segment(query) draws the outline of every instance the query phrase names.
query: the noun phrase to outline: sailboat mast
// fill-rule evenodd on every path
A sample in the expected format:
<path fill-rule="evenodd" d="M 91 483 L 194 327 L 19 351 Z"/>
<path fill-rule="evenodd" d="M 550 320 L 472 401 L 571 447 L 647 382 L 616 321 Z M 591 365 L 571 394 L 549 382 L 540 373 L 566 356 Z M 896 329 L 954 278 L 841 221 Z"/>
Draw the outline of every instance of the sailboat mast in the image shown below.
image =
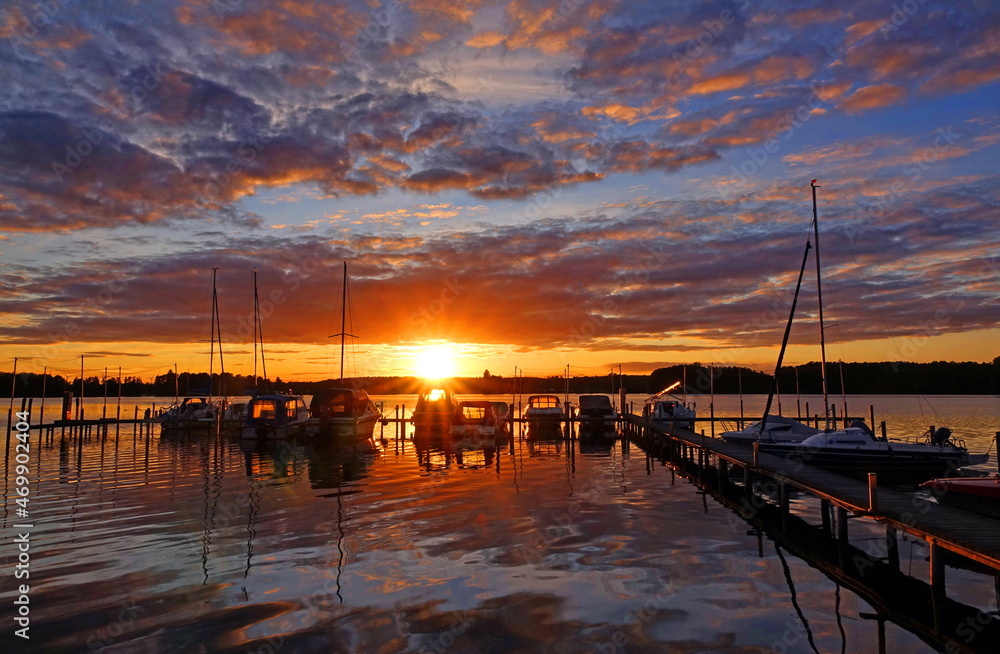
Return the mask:
<path fill-rule="evenodd" d="M 821 266 L 819 242 L 818 219 L 816 192 L 818 187 L 814 178 L 811 183 L 812 194 L 814 238 L 815 246 L 815 255 L 817 275 L 817 287 L 819 311 L 819 328 L 821 351 L 821 379 L 824 402 L 824 416 L 826 427 L 829 428 L 829 404 L 826 369 L 825 334 L 823 311 L 823 305 L 821 279 Z"/>
<path fill-rule="evenodd" d="M 345 349 L 346 327 L 346 304 L 348 265 L 344 260 L 343 267 L 342 307 L 342 323 L 341 327 L 340 372 L 340 380 L 343 381 L 344 377 L 344 363 Z"/>
<path fill-rule="evenodd" d="M 344 367 L 345 341 L 346 337 L 358 338 L 352 334 L 346 333 L 347 288 L 348 271 L 347 270 L 347 263 L 345 260 L 343 267 L 342 310 L 341 332 L 337 334 L 331 335 L 328 338 L 339 336 L 341 340 L 340 367 L 340 380 L 343 381 L 344 377 Z"/>
<path fill-rule="evenodd" d="M 799 275 L 782 341 L 772 382 L 766 403 L 763 416 L 760 422 L 760 427 L 758 439 L 765 433 L 767 421 L 770 411 L 775 393 L 777 389 L 778 377 L 789 338 L 798 298 L 811 245 L 807 240 Z"/>
<path fill-rule="evenodd" d="M 253 275 L 254 299 L 254 322 L 253 326 L 254 344 L 254 373 L 254 388 L 256 391 L 258 385 L 257 378 L 257 342 L 258 344 L 257 328 L 258 324 L 257 319 L 258 314 L 257 297 L 257 269 L 253 268 Z"/>
<path fill-rule="evenodd" d="M 215 337 L 216 333 L 217 290 L 216 289 L 217 267 L 213 267 L 212 288 L 213 286 L 211 318 L 211 334 L 210 357 L 209 384 L 209 396 L 208 401 L 211 405 L 213 393 L 214 354 Z"/>

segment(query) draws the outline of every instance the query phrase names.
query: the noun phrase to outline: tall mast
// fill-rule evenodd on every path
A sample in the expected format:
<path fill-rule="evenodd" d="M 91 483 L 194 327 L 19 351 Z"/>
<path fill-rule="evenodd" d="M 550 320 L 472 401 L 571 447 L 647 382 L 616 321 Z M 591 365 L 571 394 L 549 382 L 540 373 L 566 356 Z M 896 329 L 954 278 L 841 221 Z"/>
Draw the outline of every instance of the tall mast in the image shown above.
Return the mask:
<path fill-rule="evenodd" d="M 214 353 L 217 303 L 216 279 L 218 267 L 213 267 L 212 285 L 213 289 L 212 299 L 211 322 L 210 368 L 209 375 L 209 404 L 212 400 L 214 364 Z"/>
<path fill-rule="evenodd" d="M 765 432 L 767 421 L 777 387 L 778 379 L 778 374 L 780 370 L 790 334 L 798 298 L 811 245 L 807 240 L 799 275 L 783 337 L 772 382 L 761 421 L 758 439 L 762 437 Z"/>
<path fill-rule="evenodd" d="M 267 380 L 265 355 L 261 321 L 259 307 L 259 300 L 257 282 L 257 268 L 253 269 L 254 297 L 254 333 L 255 337 L 254 352 L 254 386 L 256 391 L 257 385 L 257 371 L 256 367 L 257 359 L 256 355 L 258 342 L 260 347 L 260 357 L 263 376 L 265 381 Z"/>
<path fill-rule="evenodd" d="M 258 314 L 257 297 L 257 269 L 253 268 L 253 275 L 254 299 L 253 308 L 254 306 L 254 322 L 253 326 L 254 344 L 254 373 L 254 388 L 256 391 L 258 385 L 257 376 L 257 346 L 258 342 L 257 329 L 258 323 L 257 318 Z"/>
<path fill-rule="evenodd" d="M 342 316 L 341 335 L 340 364 L 340 380 L 344 379 L 344 360 L 345 348 L 346 326 L 346 307 L 347 285 L 348 274 L 346 261 L 343 261 L 343 268 L 342 297 L 342 305 L 341 312 Z"/>
<path fill-rule="evenodd" d="M 347 287 L 348 273 L 348 264 L 344 260 L 343 265 L 342 304 L 341 313 L 342 317 L 340 333 L 329 336 L 329 338 L 338 336 L 341 338 L 340 361 L 340 381 L 343 381 L 344 375 L 345 338 L 349 336 L 353 338 L 358 338 L 354 335 L 346 332 Z"/>
<path fill-rule="evenodd" d="M 819 310 L 819 327 L 821 351 L 821 378 L 824 401 L 824 413 L 825 425 L 829 429 L 829 405 L 826 368 L 825 335 L 821 278 L 821 267 L 819 241 L 818 220 L 816 192 L 817 187 L 815 178 L 811 183 L 812 194 L 815 253 L 817 276 L 817 287 Z"/>
<path fill-rule="evenodd" d="M 215 281 L 215 271 L 218 268 L 213 268 L 213 308 L 215 327 L 215 334 L 218 340 L 220 363 L 220 395 L 225 395 L 224 378 L 225 372 L 223 352 L 223 342 L 221 332 L 221 319 L 219 310 L 218 297 Z"/>

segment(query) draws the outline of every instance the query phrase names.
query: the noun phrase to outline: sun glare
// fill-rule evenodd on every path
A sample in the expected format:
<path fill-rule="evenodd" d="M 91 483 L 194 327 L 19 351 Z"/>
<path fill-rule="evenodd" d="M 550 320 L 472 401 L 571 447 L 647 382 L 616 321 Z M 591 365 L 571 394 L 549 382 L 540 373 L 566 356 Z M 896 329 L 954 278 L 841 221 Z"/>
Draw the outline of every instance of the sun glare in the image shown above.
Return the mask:
<path fill-rule="evenodd" d="M 436 344 L 422 347 L 413 356 L 413 370 L 417 376 L 427 379 L 441 379 L 454 376 L 457 372 L 457 366 L 455 358 L 455 354 L 450 345 L 446 344 Z"/>

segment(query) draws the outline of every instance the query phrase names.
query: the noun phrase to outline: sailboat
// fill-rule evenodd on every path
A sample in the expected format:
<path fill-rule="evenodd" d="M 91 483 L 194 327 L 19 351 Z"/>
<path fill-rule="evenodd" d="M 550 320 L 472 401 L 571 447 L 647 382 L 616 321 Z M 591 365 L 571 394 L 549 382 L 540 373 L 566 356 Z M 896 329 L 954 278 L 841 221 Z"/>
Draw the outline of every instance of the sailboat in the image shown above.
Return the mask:
<path fill-rule="evenodd" d="M 221 331 L 218 308 L 218 296 L 216 282 L 218 268 L 213 267 L 212 282 L 211 345 L 208 388 L 177 401 L 163 410 L 155 420 L 161 424 L 162 433 L 169 435 L 174 434 L 185 434 L 195 431 L 207 431 L 216 426 L 225 407 L 224 397 L 216 401 L 213 397 L 212 379 L 214 371 L 214 358 L 216 337 L 218 333 L 220 363 L 224 375 L 224 364 L 222 350 Z M 175 371 L 175 384 L 177 376 Z"/>
<path fill-rule="evenodd" d="M 309 406 L 310 416 L 305 425 L 305 433 L 315 439 L 338 444 L 358 444 L 367 443 L 372 440 L 375 426 L 383 417 L 381 412 L 364 390 L 353 388 L 344 384 L 344 362 L 346 338 L 355 336 L 346 332 L 346 318 L 348 302 L 348 265 L 345 260 L 343 267 L 342 301 L 341 312 L 341 331 L 329 338 L 340 337 L 340 386 L 318 390 L 313 396 Z"/>
<path fill-rule="evenodd" d="M 257 357 L 257 345 L 260 344 L 261 358 L 264 379 L 267 379 L 264 355 L 262 327 L 260 317 L 257 281 L 257 269 L 253 273 L 255 322 L 254 323 L 254 395 L 246 407 L 241 435 L 244 440 L 255 439 L 262 441 L 287 439 L 303 432 L 304 427 L 309 417 L 309 411 L 302 396 L 277 393 L 258 394 L 256 386 L 258 378 L 256 369 Z"/>
<path fill-rule="evenodd" d="M 726 432 L 721 437 L 732 442 L 750 442 L 746 435 L 755 435 L 754 441 L 762 451 L 782 456 L 835 472 L 865 479 L 870 472 L 877 473 L 879 484 L 912 485 L 936 477 L 950 476 L 957 473 L 958 468 L 985 461 L 984 455 L 970 455 L 963 442 L 951 439 L 951 430 L 939 430 L 925 443 L 899 442 L 876 438 L 871 429 L 860 420 L 841 430 L 831 428 L 829 418 L 822 294 L 820 276 L 818 215 L 816 198 L 817 180 L 812 180 L 813 228 L 816 245 L 816 257 L 821 357 L 821 372 L 826 422 L 826 428 L 796 441 L 791 439 L 808 431 L 808 426 L 783 418 L 779 423 L 786 441 L 778 437 L 779 430 L 768 431 L 768 423 L 773 420 L 770 411 L 793 320 L 804 272 L 812 244 L 807 240 L 796 288 L 784 334 L 770 391 L 761 421 L 741 432 Z"/>

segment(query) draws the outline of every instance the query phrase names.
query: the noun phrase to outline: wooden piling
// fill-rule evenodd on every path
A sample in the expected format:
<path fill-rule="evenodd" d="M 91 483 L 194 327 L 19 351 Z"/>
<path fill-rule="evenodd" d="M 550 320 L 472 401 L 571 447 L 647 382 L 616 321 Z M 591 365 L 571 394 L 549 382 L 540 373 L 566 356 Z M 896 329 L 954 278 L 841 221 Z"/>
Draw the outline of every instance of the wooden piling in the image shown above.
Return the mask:
<path fill-rule="evenodd" d="M 847 511 L 844 507 L 836 506 L 836 528 L 838 544 L 838 550 L 841 567 L 845 565 L 846 552 L 849 544 Z"/>
<path fill-rule="evenodd" d="M 943 549 L 938 545 L 936 541 L 931 540 L 929 544 L 930 576 L 930 584 L 934 593 L 943 593 L 945 588 L 945 578 L 944 553 Z"/>
<path fill-rule="evenodd" d="M 899 557 L 898 534 L 894 526 L 886 524 L 886 538 L 888 563 L 894 572 L 899 572 Z"/>
<path fill-rule="evenodd" d="M 782 530 L 786 530 L 787 528 L 789 513 L 789 490 L 788 485 L 783 481 L 779 481 L 779 504 Z"/>
<path fill-rule="evenodd" d="M 868 495 L 869 511 L 874 514 L 878 509 L 877 494 L 877 473 L 873 472 L 868 472 Z"/>

